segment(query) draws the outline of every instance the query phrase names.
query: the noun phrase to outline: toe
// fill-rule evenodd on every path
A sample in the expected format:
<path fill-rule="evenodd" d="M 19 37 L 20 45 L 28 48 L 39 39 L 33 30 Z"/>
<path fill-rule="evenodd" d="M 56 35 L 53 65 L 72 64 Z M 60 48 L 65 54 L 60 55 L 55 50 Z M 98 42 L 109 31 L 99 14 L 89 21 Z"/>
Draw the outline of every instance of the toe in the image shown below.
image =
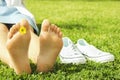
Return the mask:
<path fill-rule="evenodd" d="M 8 35 L 8 39 L 12 38 L 13 35 L 9 32 Z"/>
<path fill-rule="evenodd" d="M 57 28 L 57 34 L 61 33 L 60 32 L 60 28 Z"/>
<path fill-rule="evenodd" d="M 58 36 L 61 38 L 62 38 L 62 32 L 59 32 Z"/>
<path fill-rule="evenodd" d="M 14 34 L 15 32 L 16 34 L 17 28 L 16 30 L 16 25 L 13 25 L 10 29 L 10 33 Z"/>
<path fill-rule="evenodd" d="M 57 28 L 57 33 L 60 38 L 62 38 L 62 33 L 60 29 L 61 28 Z"/>
<path fill-rule="evenodd" d="M 48 29 L 49 29 L 51 24 L 50 23 L 46 18 L 42 23 L 42 26 L 41 31 L 48 31 Z"/>
<path fill-rule="evenodd" d="M 57 26 L 55 24 L 53 31 L 53 32 L 57 33 Z"/>
<path fill-rule="evenodd" d="M 20 27 L 20 23 L 17 23 L 16 26 L 16 30 L 18 31 Z"/>
<path fill-rule="evenodd" d="M 25 19 L 24 19 L 20 22 L 20 26 L 22 26 L 26 27 L 27 30 L 29 30 L 29 26 L 30 28 L 28 21 Z"/>
<path fill-rule="evenodd" d="M 10 30 L 8 34 L 8 38 L 12 38 L 15 33 L 17 32 L 16 25 L 13 25 L 10 29 Z"/>
<path fill-rule="evenodd" d="M 54 32 L 55 24 L 51 24 L 50 29 L 51 32 Z"/>

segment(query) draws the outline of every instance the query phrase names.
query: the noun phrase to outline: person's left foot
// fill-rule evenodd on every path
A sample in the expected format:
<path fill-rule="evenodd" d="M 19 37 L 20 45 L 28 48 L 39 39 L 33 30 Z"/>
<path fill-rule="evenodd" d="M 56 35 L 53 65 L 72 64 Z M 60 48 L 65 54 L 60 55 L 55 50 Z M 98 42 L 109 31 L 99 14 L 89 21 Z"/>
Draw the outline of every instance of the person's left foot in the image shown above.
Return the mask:
<path fill-rule="evenodd" d="M 31 37 L 30 32 L 29 24 L 26 20 L 22 20 L 21 22 L 15 25 L 13 25 L 8 34 L 7 47 L 11 60 L 10 66 L 11 64 L 13 69 L 14 67 L 15 72 L 18 74 L 22 74 L 23 72 L 30 73 L 31 73 L 31 70 L 28 57 L 28 50 Z"/>
<path fill-rule="evenodd" d="M 53 66 L 59 53 L 61 49 L 63 44 L 62 39 L 62 33 L 59 28 L 55 25 L 54 24 L 50 24 L 48 20 L 44 20 L 42 24 L 41 32 L 39 37 L 40 43 L 40 51 L 37 61 L 37 71 L 39 72 L 43 71 L 41 72 L 46 72 L 50 70 Z"/>

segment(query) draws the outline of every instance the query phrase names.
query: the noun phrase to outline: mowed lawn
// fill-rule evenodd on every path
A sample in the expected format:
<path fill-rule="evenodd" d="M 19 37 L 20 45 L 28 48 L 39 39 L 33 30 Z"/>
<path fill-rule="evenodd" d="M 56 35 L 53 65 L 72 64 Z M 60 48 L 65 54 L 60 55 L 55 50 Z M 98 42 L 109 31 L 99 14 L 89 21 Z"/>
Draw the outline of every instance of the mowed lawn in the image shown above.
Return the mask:
<path fill-rule="evenodd" d="M 32 12 L 35 17 L 38 26 L 40 27 L 43 19 L 48 19 L 53 23 L 59 26 L 60 27 L 64 37 L 68 37 L 75 43 L 76 43 L 78 39 L 83 38 L 89 42 L 87 43 L 89 43 L 104 51 L 105 51 L 109 52 L 115 56 L 115 60 L 114 62 L 104 63 L 103 64 L 97 63 L 91 61 L 87 61 L 86 64 L 72 65 L 74 64 L 62 64 L 59 59 L 59 56 L 54 67 L 53 71 L 46 73 L 38 73 L 35 71 L 36 67 L 36 65 L 32 63 L 31 64 L 32 70 L 33 70 L 32 74 L 27 74 L 19 75 L 19 76 L 14 73 L 13 69 L 11 69 L 5 64 L 1 62 L 0 63 L 0 80 L 119 80 L 120 78 L 120 2 L 118 1 L 83 1 L 75 0 L 77 1 L 67 0 L 53 0 L 55 1 L 47 0 L 26 0 L 26 7 Z"/>

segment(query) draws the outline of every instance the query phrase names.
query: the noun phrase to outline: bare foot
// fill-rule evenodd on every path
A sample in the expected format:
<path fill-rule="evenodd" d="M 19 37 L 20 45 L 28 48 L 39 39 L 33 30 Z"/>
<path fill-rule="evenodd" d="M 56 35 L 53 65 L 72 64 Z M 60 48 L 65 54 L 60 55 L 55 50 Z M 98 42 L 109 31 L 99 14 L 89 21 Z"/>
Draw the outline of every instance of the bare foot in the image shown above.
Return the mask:
<path fill-rule="evenodd" d="M 28 50 L 31 37 L 30 32 L 29 25 L 27 21 L 26 20 L 22 20 L 21 22 L 15 25 L 13 25 L 8 34 L 7 47 L 11 60 L 12 66 L 17 74 L 22 74 L 23 72 L 30 73 L 31 73 L 31 70 L 28 57 Z M 25 26 L 23 27 L 27 30 L 26 31 L 24 34 L 20 33 L 19 28 L 20 30 L 21 26 Z"/>
<path fill-rule="evenodd" d="M 50 68 L 51 70 L 53 66 L 59 53 L 61 49 L 63 44 L 62 39 L 62 33 L 59 28 L 55 25 L 54 24 L 50 24 L 48 20 L 44 20 L 42 24 L 41 32 L 39 37 L 40 41 L 40 51 L 37 61 L 37 71 L 46 72 L 50 70 Z"/>

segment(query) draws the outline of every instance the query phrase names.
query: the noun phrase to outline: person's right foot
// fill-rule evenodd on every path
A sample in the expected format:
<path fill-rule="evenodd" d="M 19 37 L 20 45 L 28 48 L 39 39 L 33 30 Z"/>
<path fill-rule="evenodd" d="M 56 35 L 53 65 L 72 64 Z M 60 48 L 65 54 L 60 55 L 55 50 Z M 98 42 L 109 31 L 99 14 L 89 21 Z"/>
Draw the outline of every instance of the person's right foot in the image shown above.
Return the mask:
<path fill-rule="evenodd" d="M 50 24 L 48 20 L 44 20 L 42 24 L 41 32 L 39 37 L 40 41 L 40 51 L 37 61 L 37 71 L 40 72 L 46 72 L 52 68 L 60 51 L 63 45 L 62 38 L 62 33 L 59 28 L 55 25 L 54 24 Z"/>
<path fill-rule="evenodd" d="M 18 74 L 22 74 L 23 72 L 30 73 L 31 73 L 31 70 L 28 57 L 28 50 L 31 37 L 30 33 L 29 24 L 26 20 L 22 20 L 21 22 L 15 25 L 13 25 L 8 34 L 7 48 L 11 59 L 11 61 L 10 66 L 11 64 L 13 69 L 14 67 L 15 72 Z M 20 29 L 22 28 L 24 28 L 22 32 L 22 29 L 20 33 Z M 24 30 L 25 28 L 25 32 Z"/>

